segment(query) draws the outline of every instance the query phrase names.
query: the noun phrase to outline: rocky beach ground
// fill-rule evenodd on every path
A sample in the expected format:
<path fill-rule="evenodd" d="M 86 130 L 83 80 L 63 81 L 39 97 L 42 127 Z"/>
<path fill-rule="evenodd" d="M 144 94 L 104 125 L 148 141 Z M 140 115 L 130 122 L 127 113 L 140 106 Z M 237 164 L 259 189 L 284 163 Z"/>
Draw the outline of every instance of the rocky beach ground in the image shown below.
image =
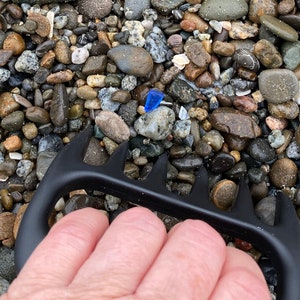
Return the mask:
<path fill-rule="evenodd" d="M 178 194 L 184 195 L 190 192 L 197 171 L 203 164 L 209 171 L 210 200 L 221 209 L 229 209 L 235 198 L 239 178 L 245 177 L 250 188 L 257 216 L 271 226 L 274 222 L 276 193 L 283 192 L 291 199 L 299 215 L 300 196 L 298 167 L 300 156 L 299 106 L 300 102 L 300 45 L 298 33 L 300 29 L 300 0 L 294 0 L 120 0 L 79 0 L 73 1 L 29 0 L 0 1 L 0 212 L 0 294 L 4 292 L 15 276 L 13 259 L 14 245 L 21 218 L 45 172 L 59 151 L 88 124 L 92 124 L 94 132 L 85 157 L 86 162 L 93 165 L 104 164 L 122 141 L 129 141 L 129 156 L 123 172 L 135 181 L 146 178 L 158 156 L 167 151 L 169 158 L 166 188 Z M 86 206 L 104 209 L 113 217 L 130 206 L 121 199 L 95 191 L 79 190 L 59 200 L 51 217 L 52 223 L 70 211 Z M 271 290 L 276 286 L 275 271 L 267 260 L 249 243 L 226 236 L 227 242 L 248 252 L 258 261 L 264 271 Z M 158 213 L 168 228 L 179 221 L 175 218 Z"/>

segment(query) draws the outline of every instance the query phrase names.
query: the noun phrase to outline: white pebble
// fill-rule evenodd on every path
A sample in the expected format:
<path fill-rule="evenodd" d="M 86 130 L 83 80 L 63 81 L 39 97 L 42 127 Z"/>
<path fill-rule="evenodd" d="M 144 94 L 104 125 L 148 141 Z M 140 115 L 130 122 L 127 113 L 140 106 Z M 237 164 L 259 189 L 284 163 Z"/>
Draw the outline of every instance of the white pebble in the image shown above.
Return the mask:
<path fill-rule="evenodd" d="M 9 154 L 9 158 L 15 160 L 20 160 L 24 157 L 23 156 L 21 153 L 17 152 L 10 152 Z"/>
<path fill-rule="evenodd" d="M 223 28 L 222 24 L 219 22 L 215 20 L 211 20 L 210 22 L 209 20 L 209 25 L 216 31 L 219 33 L 221 33 Z"/>
<path fill-rule="evenodd" d="M 80 48 L 76 48 L 73 52 L 71 58 L 72 59 L 72 63 L 77 64 L 81 64 L 85 63 L 85 62 L 89 56 L 89 51 L 84 47 Z"/>
<path fill-rule="evenodd" d="M 175 66 L 181 70 L 183 70 L 185 67 L 190 61 L 186 55 L 187 54 L 178 54 L 173 57 L 172 61 L 174 65 Z"/>

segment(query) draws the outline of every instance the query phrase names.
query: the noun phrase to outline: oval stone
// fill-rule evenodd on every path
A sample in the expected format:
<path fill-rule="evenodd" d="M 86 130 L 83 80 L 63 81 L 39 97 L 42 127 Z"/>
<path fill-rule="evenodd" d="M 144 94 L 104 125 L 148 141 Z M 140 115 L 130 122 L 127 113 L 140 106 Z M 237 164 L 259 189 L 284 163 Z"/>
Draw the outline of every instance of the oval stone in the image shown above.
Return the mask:
<path fill-rule="evenodd" d="M 113 60 L 120 70 L 125 73 L 139 77 L 145 77 L 149 75 L 153 69 L 153 61 L 151 56 L 144 48 L 128 45 L 120 45 L 109 50 L 107 54 L 108 57 Z"/>
<path fill-rule="evenodd" d="M 291 70 L 283 69 L 271 69 L 269 70 L 265 70 L 260 73 L 258 82 L 260 91 L 264 98 L 269 102 L 277 104 L 286 102 L 293 99 L 297 94 L 299 89 L 299 85 L 298 80 L 295 74 Z"/>
<path fill-rule="evenodd" d="M 215 20 L 219 21 L 234 20 L 240 19 L 248 13 L 248 4 L 243 0 L 207 0 L 202 3 L 199 12 L 200 16 L 206 20 Z"/>

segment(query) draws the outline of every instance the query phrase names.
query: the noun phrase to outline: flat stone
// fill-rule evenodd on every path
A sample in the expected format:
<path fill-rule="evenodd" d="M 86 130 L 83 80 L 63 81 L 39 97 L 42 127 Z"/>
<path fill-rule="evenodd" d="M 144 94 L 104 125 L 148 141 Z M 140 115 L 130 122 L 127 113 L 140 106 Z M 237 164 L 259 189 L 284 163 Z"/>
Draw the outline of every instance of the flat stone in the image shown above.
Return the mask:
<path fill-rule="evenodd" d="M 151 55 L 144 49 L 139 47 L 128 45 L 120 45 L 109 50 L 107 54 L 108 57 L 113 60 L 118 67 L 121 71 L 127 74 L 132 75 L 139 77 L 144 77 L 148 76 L 151 72 L 153 68 L 153 61 Z"/>
<path fill-rule="evenodd" d="M 215 20 L 219 21 L 236 20 L 241 18 L 245 16 L 248 12 L 248 5 L 246 1 L 242 0 L 221 0 L 223 1 L 215 0 L 205 0 L 201 5 L 199 11 L 199 15 L 206 20 Z"/>
<path fill-rule="evenodd" d="M 237 136 L 241 138 L 248 138 L 252 139 L 257 137 L 261 135 L 261 130 L 259 126 L 255 122 L 251 116 L 247 114 L 231 108 L 224 107 L 214 110 L 210 117 L 210 120 L 213 127 L 218 130 L 224 132 Z"/>
<path fill-rule="evenodd" d="M 97 56 L 92 56 L 88 57 L 82 69 L 82 73 L 85 75 L 96 75 L 101 74 L 105 71 L 107 63 L 107 59 L 106 55 L 101 55 Z"/>
<path fill-rule="evenodd" d="M 263 15 L 259 18 L 262 25 L 263 25 L 269 30 L 276 35 L 284 40 L 294 42 L 298 40 L 298 34 L 296 30 L 292 27 L 279 19 L 274 17 L 270 15 Z"/>
<path fill-rule="evenodd" d="M 263 96 L 268 102 L 275 103 L 282 103 L 291 100 L 295 97 L 298 92 L 299 87 L 298 80 L 296 76 L 292 71 L 285 69 L 268 69 L 270 70 L 265 70 L 260 73 L 258 82 L 260 91 Z"/>

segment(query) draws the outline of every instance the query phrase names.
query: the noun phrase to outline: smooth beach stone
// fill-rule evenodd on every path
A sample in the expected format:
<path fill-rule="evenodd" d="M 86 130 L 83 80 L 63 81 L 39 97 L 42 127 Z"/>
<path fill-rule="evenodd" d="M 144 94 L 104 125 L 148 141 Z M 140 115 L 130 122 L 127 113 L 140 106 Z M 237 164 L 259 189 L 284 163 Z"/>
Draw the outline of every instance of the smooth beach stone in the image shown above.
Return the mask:
<path fill-rule="evenodd" d="M 230 108 L 226 107 L 220 107 L 222 108 L 215 109 L 210 116 L 210 121 L 213 127 L 218 130 L 227 133 L 237 136 L 241 138 L 249 138 L 253 139 L 261 135 L 261 128 L 257 125 L 252 117 L 246 113 Z"/>
<path fill-rule="evenodd" d="M 251 157 L 253 158 L 257 161 L 266 163 L 270 162 L 276 158 L 276 153 L 274 149 L 270 145 L 267 139 L 259 138 L 252 140 L 248 147 L 248 151 Z"/>
<path fill-rule="evenodd" d="M 248 12 L 248 5 L 246 1 L 242 0 L 205 0 L 201 5 L 199 11 L 199 15 L 206 20 L 215 20 L 219 21 L 236 20 L 241 18 L 245 16 Z"/>
<path fill-rule="evenodd" d="M 78 11 L 83 15 L 91 19 L 96 18 L 100 19 L 108 15 L 111 11 L 113 5 L 113 1 L 111 0 L 79 0 L 78 3 Z"/>
<path fill-rule="evenodd" d="M 167 15 L 171 13 L 171 11 L 175 9 L 179 6 L 185 3 L 185 0 L 151 0 L 151 3 L 154 8 L 161 14 L 163 15 Z"/>
<path fill-rule="evenodd" d="M 61 127 L 62 126 L 68 121 L 69 107 L 69 97 L 68 99 L 66 88 L 64 84 L 57 84 L 54 86 L 53 93 L 53 98 L 51 103 L 50 112 L 49 111 L 51 120 L 55 126 Z"/>
<path fill-rule="evenodd" d="M 300 16 L 299 14 L 295 14 L 295 15 L 290 14 L 288 15 L 283 15 L 279 17 L 279 19 L 286 23 L 298 31 L 300 30 Z"/>
<path fill-rule="evenodd" d="M 272 32 L 276 35 L 284 40 L 294 42 L 298 40 L 298 34 L 296 30 L 292 27 L 284 22 L 272 16 L 268 15 L 264 15 L 260 17 L 260 21 L 262 25 L 263 25 Z"/>
<path fill-rule="evenodd" d="M 286 42 L 282 44 L 281 50 L 283 58 L 284 64 L 285 64 L 285 68 L 292 70 L 294 70 L 300 63 L 300 42 L 298 41 L 296 42 Z"/>
<path fill-rule="evenodd" d="M 124 6 L 124 10 L 125 18 L 131 20 L 136 20 L 141 18 L 142 16 L 142 14 L 145 9 L 150 8 L 150 0 L 142 0 L 144 1 L 136 0 L 125 0 Z"/>
<path fill-rule="evenodd" d="M 108 57 L 113 60 L 118 67 L 121 71 L 127 74 L 132 75 L 139 77 L 145 77 L 149 75 L 153 69 L 153 60 L 150 54 L 143 48 L 129 45 L 120 45 L 109 50 L 107 54 Z"/>
<path fill-rule="evenodd" d="M 277 104 L 286 102 L 293 99 L 297 94 L 299 89 L 299 85 L 298 80 L 296 76 L 292 71 L 285 69 L 271 69 L 269 70 L 265 70 L 260 73 L 258 82 L 260 91 L 263 97 L 269 102 Z"/>
<path fill-rule="evenodd" d="M 262 15 L 269 15 L 276 16 L 277 14 L 277 6 L 278 4 L 276 0 L 250 0 L 249 3 L 249 11 L 248 16 L 249 20 L 255 23 L 259 23 L 260 22 L 259 17 Z"/>
<path fill-rule="evenodd" d="M 284 158 L 277 160 L 272 166 L 270 170 L 270 178 L 275 187 L 279 188 L 286 187 L 291 187 L 295 185 L 297 178 L 297 174 L 298 170 L 297 166 L 291 159 L 287 158 Z"/>

